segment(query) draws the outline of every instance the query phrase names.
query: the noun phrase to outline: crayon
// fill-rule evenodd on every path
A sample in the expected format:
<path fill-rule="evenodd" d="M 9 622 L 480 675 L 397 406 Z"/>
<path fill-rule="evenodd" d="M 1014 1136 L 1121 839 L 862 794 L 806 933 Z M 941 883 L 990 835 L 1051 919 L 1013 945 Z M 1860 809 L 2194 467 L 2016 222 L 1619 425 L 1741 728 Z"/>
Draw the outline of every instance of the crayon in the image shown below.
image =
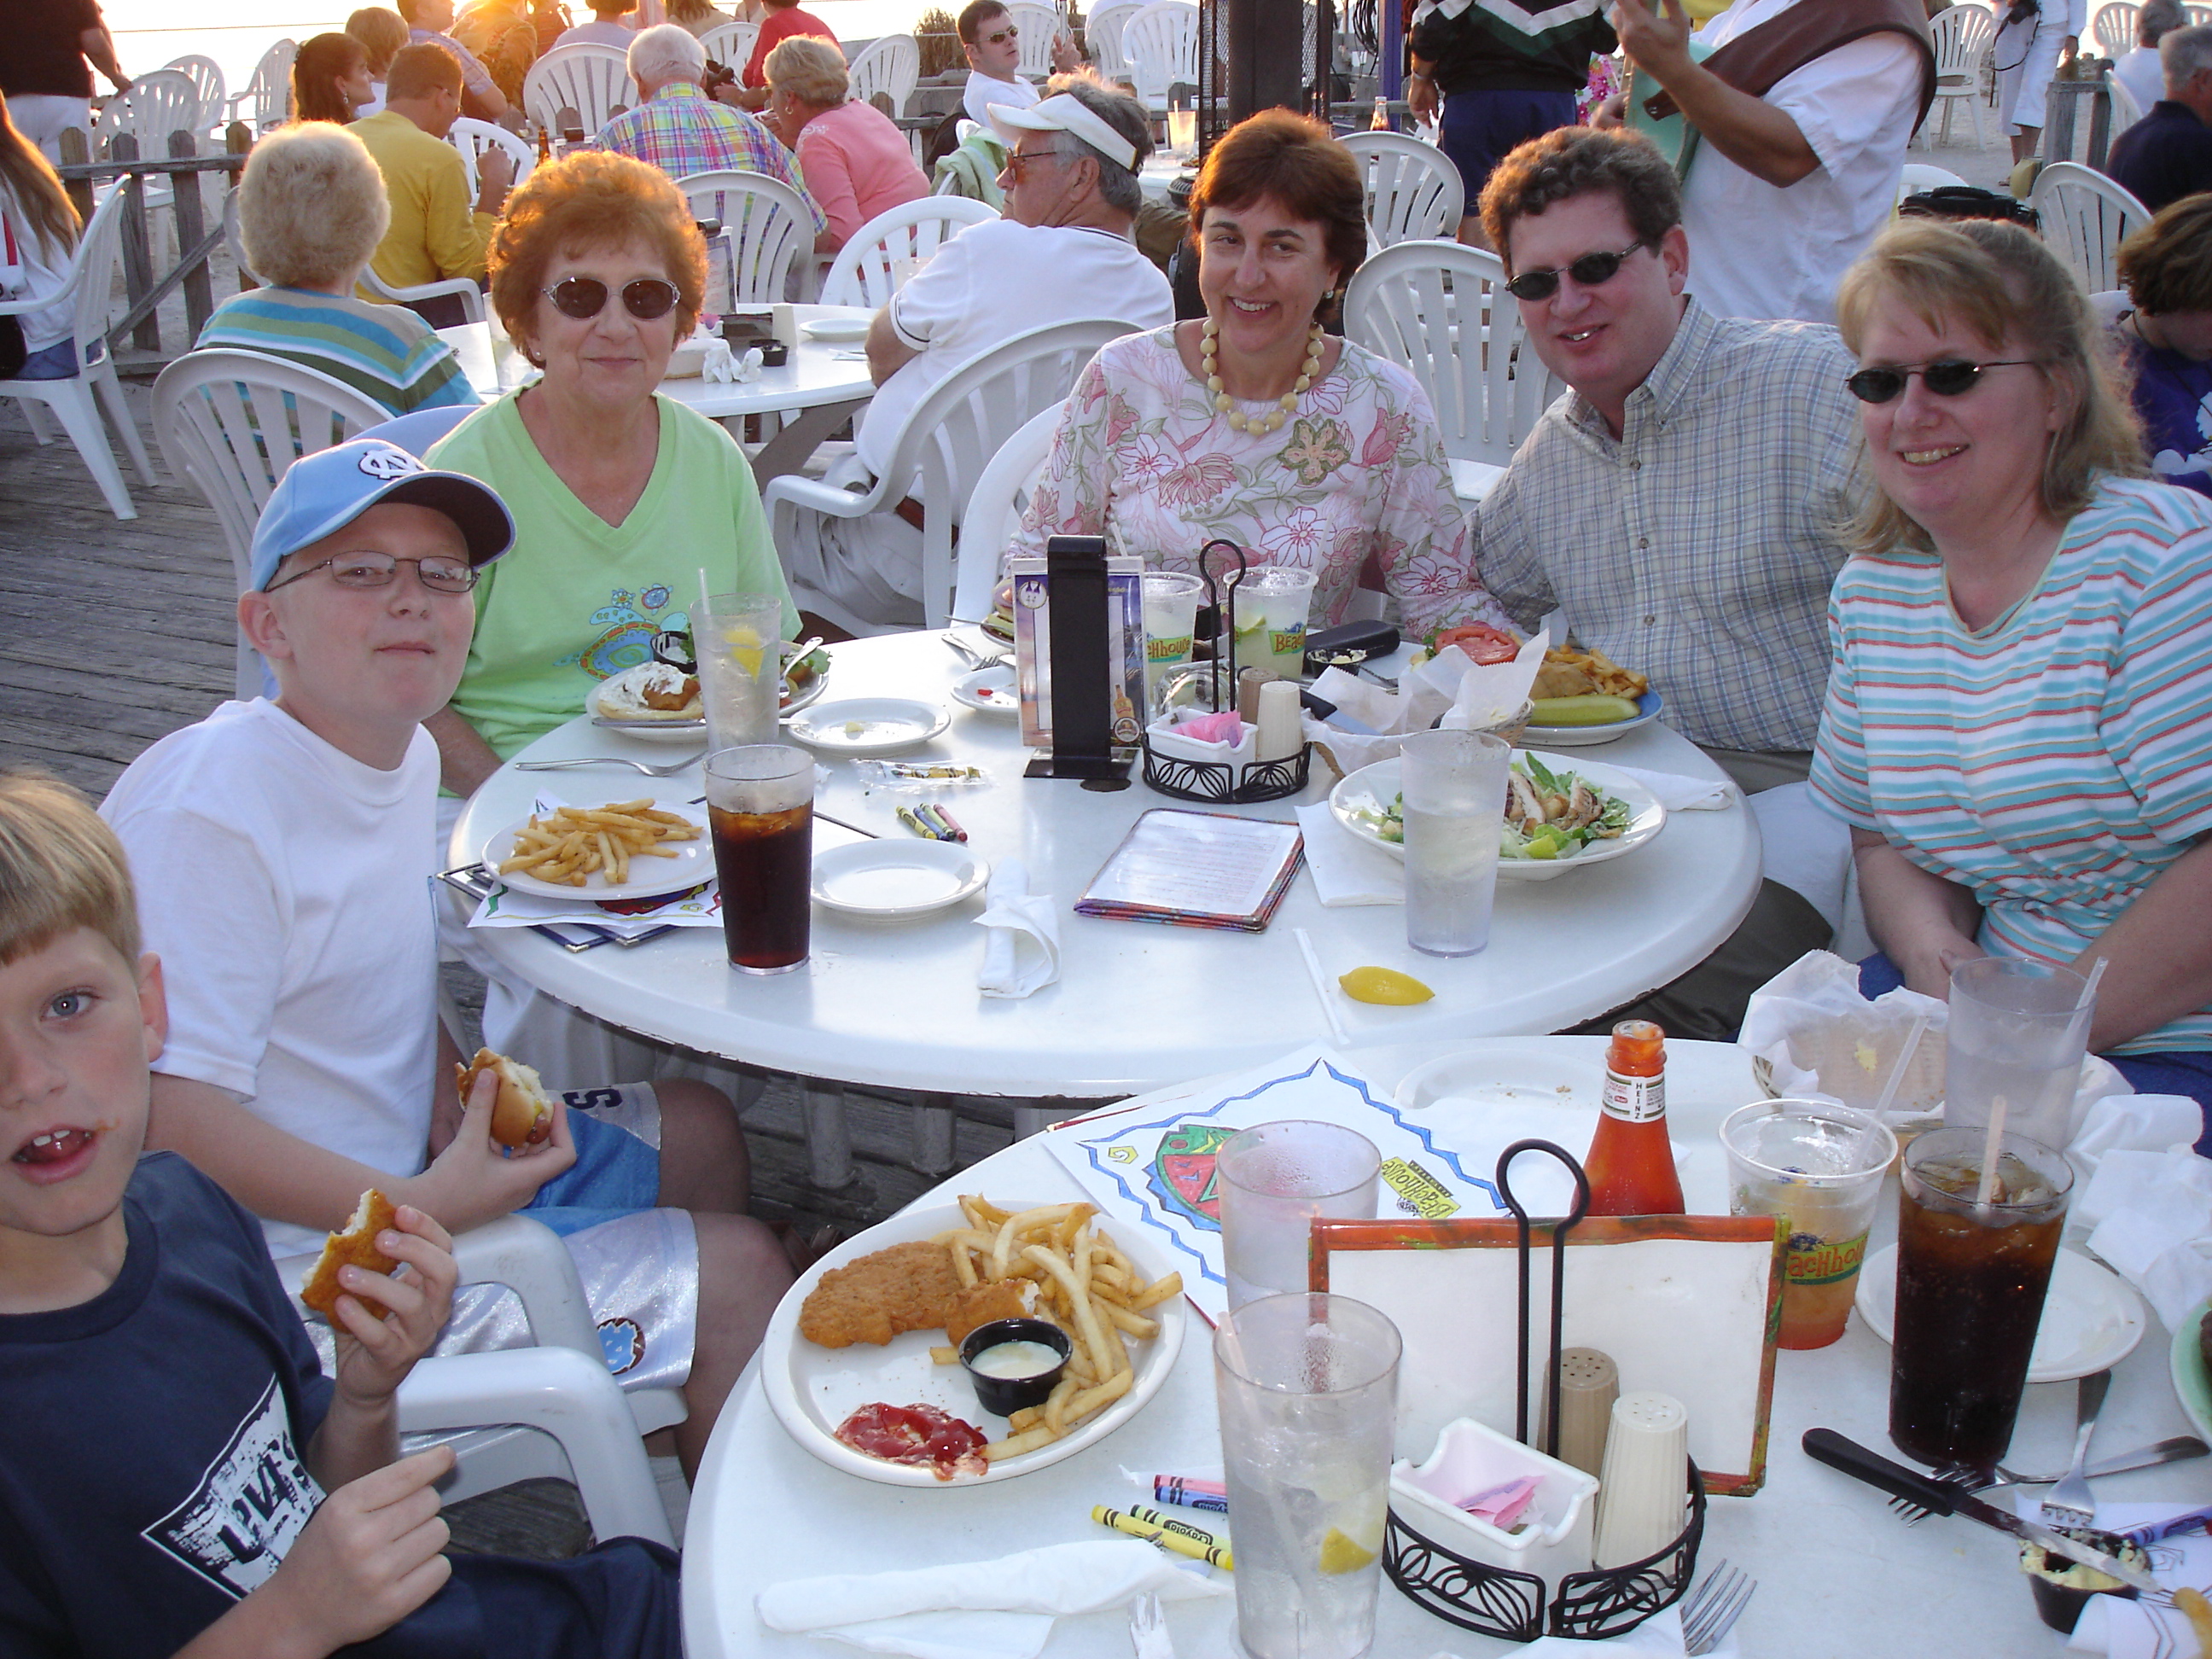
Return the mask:
<path fill-rule="evenodd" d="M 902 805 L 895 809 L 898 820 L 914 833 L 927 839 L 939 840 L 945 839 L 935 828 L 912 809 Z"/>
<path fill-rule="evenodd" d="M 931 810 L 949 830 L 956 842 L 965 843 L 969 839 L 968 833 L 941 805 L 933 805 Z"/>
<path fill-rule="evenodd" d="M 1228 1507 L 1224 1488 L 1222 1483 L 1170 1475 L 1154 1475 L 1153 1480 L 1153 1495 L 1155 1502 L 1226 1514 Z"/>
<path fill-rule="evenodd" d="M 1199 1533 L 1196 1538 L 1167 1525 L 1148 1523 L 1105 1506 L 1093 1506 L 1091 1517 L 1098 1523 L 1129 1535 L 1142 1538 L 1171 1552 L 1233 1571 L 1233 1559 L 1229 1547 L 1216 1543 L 1198 1541 L 1211 1535 L 1189 1528 L 1188 1532 Z"/>

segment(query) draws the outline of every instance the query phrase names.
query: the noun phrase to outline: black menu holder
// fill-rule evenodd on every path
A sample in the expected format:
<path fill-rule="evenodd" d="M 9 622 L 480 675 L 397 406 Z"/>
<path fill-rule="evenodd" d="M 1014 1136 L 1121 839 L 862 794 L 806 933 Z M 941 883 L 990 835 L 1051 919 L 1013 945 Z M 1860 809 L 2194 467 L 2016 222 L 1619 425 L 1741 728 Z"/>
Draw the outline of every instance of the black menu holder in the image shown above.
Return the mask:
<path fill-rule="evenodd" d="M 1113 756 L 1107 629 L 1107 544 L 1102 538 L 1060 536 L 1046 542 L 1048 618 L 1046 682 L 1051 689 L 1053 754 L 1030 761 L 1025 776 L 1126 781 L 1130 763 Z"/>

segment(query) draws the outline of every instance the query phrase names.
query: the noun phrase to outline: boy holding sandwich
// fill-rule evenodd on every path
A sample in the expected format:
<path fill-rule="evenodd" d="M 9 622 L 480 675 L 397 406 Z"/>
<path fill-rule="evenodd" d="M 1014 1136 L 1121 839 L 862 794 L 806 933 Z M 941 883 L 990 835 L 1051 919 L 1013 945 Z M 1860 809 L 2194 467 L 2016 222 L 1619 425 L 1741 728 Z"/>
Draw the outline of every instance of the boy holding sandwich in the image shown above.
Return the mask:
<path fill-rule="evenodd" d="M 520 1208 L 564 1235 L 616 1373 L 625 1387 L 683 1388 L 690 1415 L 674 1432 L 688 1474 L 695 1468 L 722 1401 L 792 1275 L 782 1246 L 744 1210 L 748 1180 L 742 1131 L 726 1097 L 689 1080 L 593 1089 L 555 1100 L 547 1138 L 507 1153 L 454 1090 L 455 1051 L 436 1018 L 436 921 L 432 890 L 437 752 L 420 722 L 449 700 L 470 649 L 476 572 L 512 542 L 513 523 L 496 495 L 471 477 L 427 470 L 405 451 L 366 438 L 302 458 L 285 473 L 257 526 L 240 624 L 274 670 L 279 696 L 232 704 L 150 746 L 125 773 L 101 808 L 132 859 L 148 943 L 167 964 L 172 1033 L 153 1081 L 149 1145 L 179 1151 L 261 1219 L 277 1255 L 313 1249 L 372 1184 L 459 1232 Z M 464 1286 L 440 1352 L 521 1346 L 531 1340 L 518 1302 L 499 1286 Z"/>
<path fill-rule="evenodd" d="M 163 1050 L 166 1024 L 161 963 L 142 953 L 129 876 L 120 845 L 79 796 L 52 780 L 0 774 L 0 1653 L 131 1659 L 318 1659 L 352 1643 L 364 1654 L 448 1658 L 502 1652 L 674 1658 L 680 1651 L 675 1557 L 655 1544 L 620 1539 L 572 1562 L 543 1564 L 440 1554 L 447 1536 L 433 1483 L 453 1467 L 447 1447 L 398 1459 L 393 1393 L 444 1323 L 456 1275 L 447 1231 L 418 1208 L 403 1205 L 374 1244 L 398 1271 L 340 1270 L 335 1368 L 326 1376 L 274 1273 L 254 1219 L 174 1153 L 140 1154 L 149 1103 L 149 1066 Z"/>

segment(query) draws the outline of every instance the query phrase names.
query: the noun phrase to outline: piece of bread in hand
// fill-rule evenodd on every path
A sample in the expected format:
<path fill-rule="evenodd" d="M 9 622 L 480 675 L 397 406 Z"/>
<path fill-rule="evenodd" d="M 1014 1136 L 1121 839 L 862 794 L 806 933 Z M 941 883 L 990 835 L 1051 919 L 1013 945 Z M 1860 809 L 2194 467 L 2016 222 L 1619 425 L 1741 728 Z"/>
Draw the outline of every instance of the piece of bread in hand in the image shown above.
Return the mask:
<path fill-rule="evenodd" d="M 376 1274 L 388 1274 L 398 1263 L 375 1247 L 374 1240 L 385 1230 L 395 1224 L 396 1208 L 384 1194 L 373 1188 L 363 1194 L 343 1230 L 331 1234 L 300 1296 L 303 1304 L 334 1321 L 334 1305 L 342 1291 L 338 1278 L 340 1267 L 352 1264 Z"/>
<path fill-rule="evenodd" d="M 494 1106 L 490 1133 L 495 1142 L 510 1148 L 542 1143 L 550 1135 L 553 1105 L 535 1069 L 482 1047 L 470 1063 L 456 1066 L 457 1086 L 465 1108 L 477 1074 L 488 1070 L 495 1073 L 500 1079 L 497 1100 Z"/>

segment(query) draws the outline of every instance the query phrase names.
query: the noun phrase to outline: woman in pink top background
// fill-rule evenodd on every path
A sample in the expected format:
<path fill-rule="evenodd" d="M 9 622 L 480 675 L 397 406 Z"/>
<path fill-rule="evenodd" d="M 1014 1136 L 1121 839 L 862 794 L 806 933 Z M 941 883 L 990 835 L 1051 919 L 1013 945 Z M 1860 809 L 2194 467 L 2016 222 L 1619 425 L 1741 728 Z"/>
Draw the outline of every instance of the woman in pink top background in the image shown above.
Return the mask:
<path fill-rule="evenodd" d="M 777 45 L 765 64 L 769 89 L 766 122 L 796 154 L 807 189 L 829 222 L 815 243 L 817 253 L 835 253 L 862 224 L 884 211 L 930 193 L 927 179 L 914 160 L 908 137 L 872 104 L 848 100 L 849 82 L 844 58 L 834 45 L 807 37 L 792 37 Z"/>

